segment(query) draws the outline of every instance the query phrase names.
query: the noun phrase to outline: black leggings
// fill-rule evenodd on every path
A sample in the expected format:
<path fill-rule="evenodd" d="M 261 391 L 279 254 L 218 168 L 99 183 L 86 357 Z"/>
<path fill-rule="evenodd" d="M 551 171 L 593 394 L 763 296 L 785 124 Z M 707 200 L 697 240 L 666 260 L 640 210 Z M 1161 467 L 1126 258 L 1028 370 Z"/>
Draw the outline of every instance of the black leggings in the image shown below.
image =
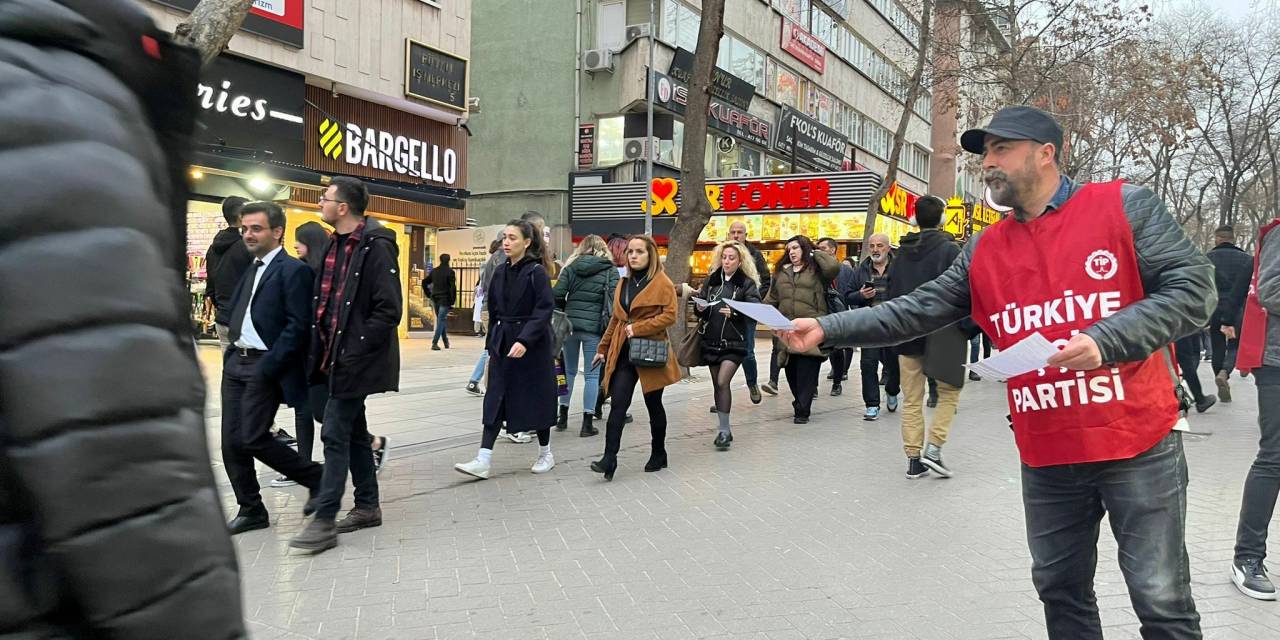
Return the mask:
<path fill-rule="evenodd" d="M 502 422 L 490 425 L 485 425 L 483 430 L 481 448 L 493 450 L 496 440 L 502 428 Z M 538 439 L 539 445 L 546 446 L 550 444 L 550 428 L 536 431 Z"/>
<path fill-rule="evenodd" d="M 732 401 L 731 382 L 739 367 L 740 363 L 729 360 L 724 360 L 717 364 L 708 366 L 712 378 L 715 406 L 718 412 L 728 414 L 731 410 Z"/>
<path fill-rule="evenodd" d="M 627 412 L 631 404 L 635 389 L 639 381 L 639 373 L 628 357 L 625 344 L 610 380 L 610 409 L 606 431 L 605 459 L 615 459 L 618 453 Z M 667 426 L 667 418 L 662 401 L 663 389 L 658 389 L 642 395 L 650 417 L 651 438 L 653 453 L 665 452 L 665 438 Z"/>

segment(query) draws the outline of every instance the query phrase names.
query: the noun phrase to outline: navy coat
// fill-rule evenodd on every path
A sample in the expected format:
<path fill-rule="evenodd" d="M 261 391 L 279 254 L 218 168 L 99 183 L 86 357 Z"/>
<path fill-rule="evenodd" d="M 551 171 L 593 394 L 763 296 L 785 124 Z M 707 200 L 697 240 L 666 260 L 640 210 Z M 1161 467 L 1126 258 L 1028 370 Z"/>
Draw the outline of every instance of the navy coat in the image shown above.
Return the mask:
<path fill-rule="evenodd" d="M 258 360 L 257 368 L 260 375 L 279 384 L 282 390 L 285 403 L 292 407 L 298 407 L 309 401 L 306 377 L 306 362 L 312 319 L 311 299 L 312 295 L 313 272 L 305 263 L 287 254 L 282 249 L 266 267 L 253 298 L 250 313 L 254 328 L 268 348 L 268 353 Z M 243 275 L 231 298 L 228 315 L 242 303 L 242 298 L 251 293 L 254 270 L 251 266 Z M 224 354 L 224 363 L 236 349 L 233 344 Z"/>
<path fill-rule="evenodd" d="M 556 381 L 551 324 L 554 301 L 549 275 L 537 260 L 527 257 L 514 266 L 504 263 L 496 269 L 487 294 L 491 324 L 485 345 L 489 353 L 489 384 L 485 393 L 483 418 L 484 424 L 489 425 L 505 421 L 509 432 L 532 431 L 550 428 L 557 420 L 558 385 Z M 519 341 L 527 350 L 522 358 L 507 358 L 510 348 Z"/>

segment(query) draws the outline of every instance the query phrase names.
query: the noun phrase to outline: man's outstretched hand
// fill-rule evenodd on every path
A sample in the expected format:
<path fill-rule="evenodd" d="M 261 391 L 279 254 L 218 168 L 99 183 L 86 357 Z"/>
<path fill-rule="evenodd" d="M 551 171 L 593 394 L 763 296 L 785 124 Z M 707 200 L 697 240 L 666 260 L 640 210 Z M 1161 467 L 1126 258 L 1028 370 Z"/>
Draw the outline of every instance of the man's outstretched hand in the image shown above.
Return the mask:
<path fill-rule="evenodd" d="M 779 338 L 793 351 L 798 353 L 812 350 L 818 347 L 826 338 L 825 333 L 816 319 L 808 318 L 793 319 L 795 330 L 781 330 L 777 332 Z"/>
<path fill-rule="evenodd" d="M 1052 356 L 1048 360 L 1048 365 L 1073 370 L 1088 371 L 1102 367 L 1102 358 L 1099 349 L 1094 339 L 1082 332 L 1072 337 L 1062 350 Z"/>

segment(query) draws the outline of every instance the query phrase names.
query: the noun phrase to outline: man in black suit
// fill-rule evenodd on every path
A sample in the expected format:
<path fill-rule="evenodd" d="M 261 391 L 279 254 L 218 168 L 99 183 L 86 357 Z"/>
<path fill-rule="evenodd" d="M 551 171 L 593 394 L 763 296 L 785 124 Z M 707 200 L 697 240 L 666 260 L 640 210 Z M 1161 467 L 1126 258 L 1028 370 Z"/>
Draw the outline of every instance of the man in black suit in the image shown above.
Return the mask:
<path fill-rule="evenodd" d="M 272 202 L 251 202 L 241 208 L 241 228 L 244 242 L 254 259 L 232 296 L 229 329 L 231 345 L 225 353 L 222 384 L 222 448 L 224 464 L 239 504 L 239 513 L 228 525 L 232 535 L 269 526 L 267 510 L 263 504 L 254 464 L 255 458 L 316 494 L 320 486 L 323 466 L 309 461 L 270 435 L 269 429 L 281 402 L 296 406 L 308 401 L 305 367 L 311 320 L 311 294 L 313 277 L 307 265 L 284 252 L 281 246 L 286 219 L 283 209 Z"/>

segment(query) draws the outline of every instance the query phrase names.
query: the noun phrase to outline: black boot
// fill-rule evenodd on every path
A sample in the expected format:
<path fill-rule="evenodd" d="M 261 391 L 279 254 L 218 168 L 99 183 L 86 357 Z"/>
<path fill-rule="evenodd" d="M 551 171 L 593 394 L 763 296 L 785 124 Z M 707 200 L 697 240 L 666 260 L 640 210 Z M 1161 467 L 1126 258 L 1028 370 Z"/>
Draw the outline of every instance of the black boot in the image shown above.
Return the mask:
<path fill-rule="evenodd" d="M 667 454 L 665 450 L 655 450 L 651 453 L 651 457 L 644 467 L 644 472 L 655 472 L 668 466 Z"/>
<path fill-rule="evenodd" d="M 559 405 L 559 414 L 556 426 L 556 430 L 563 430 L 567 429 L 568 423 L 568 413 L 569 409 L 567 405 Z"/>
<path fill-rule="evenodd" d="M 589 412 L 584 412 L 582 426 L 580 432 L 580 437 L 588 437 L 598 435 L 598 429 L 593 426 L 593 421 L 594 415 Z"/>

